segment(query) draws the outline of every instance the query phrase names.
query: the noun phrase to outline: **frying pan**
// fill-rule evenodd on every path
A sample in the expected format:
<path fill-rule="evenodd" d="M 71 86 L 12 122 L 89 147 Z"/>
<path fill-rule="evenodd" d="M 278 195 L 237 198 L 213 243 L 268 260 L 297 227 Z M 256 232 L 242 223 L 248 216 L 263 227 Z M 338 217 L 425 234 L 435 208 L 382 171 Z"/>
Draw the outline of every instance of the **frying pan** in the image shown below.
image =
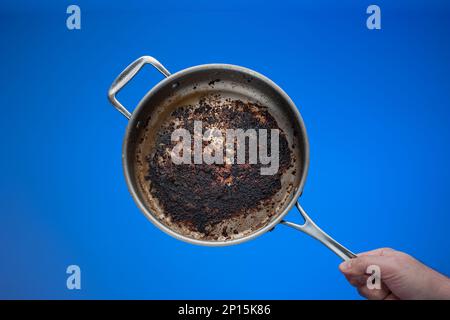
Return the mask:
<path fill-rule="evenodd" d="M 136 204 L 147 218 L 160 229 L 175 238 L 193 244 L 211 246 L 221 246 L 237 244 L 253 239 L 271 230 L 280 223 L 303 232 L 318 240 L 345 261 L 356 256 L 319 228 L 299 204 L 298 200 L 303 191 L 309 164 L 309 145 L 304 122 L 297 108 L 287 94 L 268 78 L 252 70 L 238 66 L 225 64 L 208 64 L 191 67 L 172 74 L 155 58 L 148 56 L 143 56 L 131 63 L 115 80 L 108 91 L 108 97 L 113 106 L 129 120 L 123 142 L 122 155 L 124 174 L 128 188 Z M 293 148 L 292 152 L 295 159 L 293 171 L 282 176 L 282 188 L 276 197 L 277 207 L 269 220 L 262 225 L 248 230 L 231 239 L 204 240 L 190 236 L 173 227 L 162 219 L 161 209 L 148 191 L 146 184 L 142 182 L 142 173 L 139 166 L 142 161 L 139 155 L 142 147 L 152 148 L 152 139 L 158 131 L 163 120 L 182 102 L 195 100 L 202 95 L 211 93 L 258 103 L 267 107 L 269 112 L 276 120 L 279 126 L 285 133 Z M 166 77 L 150 90 L 139 103 L 132 113 L 117 100 L 116 94 L 147 64 L 151 65 Z M 295 204 L 304 221 L 302 225 L 282 220 L 284 217 Z"/>

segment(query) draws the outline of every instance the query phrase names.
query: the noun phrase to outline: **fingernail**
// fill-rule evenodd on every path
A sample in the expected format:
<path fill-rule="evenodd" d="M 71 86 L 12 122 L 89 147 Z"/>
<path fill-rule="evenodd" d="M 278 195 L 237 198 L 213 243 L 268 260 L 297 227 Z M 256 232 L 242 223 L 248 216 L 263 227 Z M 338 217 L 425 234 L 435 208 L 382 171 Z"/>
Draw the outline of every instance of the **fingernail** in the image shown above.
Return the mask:
<path fill-rule="evenodd" d="M 344 261 L 344 262 L 340 264 L 339 268 L 343 271 L 345 271 L 351 269 L 351 260 L 347 260 L 349 261 Z"/>

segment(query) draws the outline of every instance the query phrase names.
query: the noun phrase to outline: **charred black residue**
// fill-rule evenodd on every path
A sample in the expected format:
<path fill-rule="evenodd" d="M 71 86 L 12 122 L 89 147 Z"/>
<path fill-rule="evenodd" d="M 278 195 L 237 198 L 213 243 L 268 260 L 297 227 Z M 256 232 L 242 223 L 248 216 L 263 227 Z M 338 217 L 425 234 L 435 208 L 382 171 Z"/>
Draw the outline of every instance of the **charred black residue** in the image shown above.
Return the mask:
<path fill-rule="evenodd" d="M 213 103 L 207 99 L 202 99 L 198 104 L 178 107 L 163 125 L 156 138 L 156 151 L 148 156 L 149 170 L 146 178 L 151 182 L 151 194 L 158 199 L 163 208 L 166 215 L 170 217 L 173 222 L 181 223 L 190 229 L 207 235 L 209 226 L 213 226 L 220 222 L 233 217 L 247 214 L 261 204 L 269 206 L 273 202 L 271 198 L 281 189 L 281 176 L 291 164 L 291 152 L 285 135 L 264 106 L 238 100 L 223 100 L 219 103 Z M 174 164 L 167 150 L 171 150 L 177 144 L 171 141 L 171 134 L 176 128 L 183 127 L 193 134 L 194 121 L 202 121 L 205 130 L 205 126 L 217 128 L 221 130 L 230 129 L 269 129 L 279 129 L 279 168 L 278 173 L 271 175 L 261 175 L 260 170 L 263 165 L 259 164 L 236 164 L 237 156 L 235 152 L 235 164 Z M 223 228 L 222 235 L 226 237 L 229 232 Z M 245 153 L 248 160 L 248 146 Z"/>
<path fill-rule="evenodd" d="M 211 81 L 207 84 L 210 86 L 214 86 L 215 84 L 216 83 L 222 81 L 220 79 L 216 79 Z"/>

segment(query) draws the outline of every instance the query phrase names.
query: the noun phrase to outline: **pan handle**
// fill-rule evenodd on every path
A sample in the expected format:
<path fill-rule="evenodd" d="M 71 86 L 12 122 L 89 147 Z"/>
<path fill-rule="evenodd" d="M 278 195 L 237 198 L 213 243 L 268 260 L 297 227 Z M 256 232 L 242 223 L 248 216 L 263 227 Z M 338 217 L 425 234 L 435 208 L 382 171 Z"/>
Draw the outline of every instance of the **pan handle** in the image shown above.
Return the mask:
<path fill-rule="evenodd" d="M 153 66 L 165 76 L 168 77 L 171 75 L 170 73 L 159 61 L 152 57 L 148 56 L 142 56 L 133 62 L 122 71 L 119 75 L 114 81 L 109 89 L 108 93 L 108 97 L 113 106 L 128 119 L 132 118 L 131 117 L 131 113 L 117 100 L 116 95 L 140 70 L 144 65 L 149 64 Z"/>
<path fill-rule="evenodd" d="M 297 201 L 296 206 L 300 213 L 303 217 L 306 222 L 302 225 L 297 224 L 290 222 L 284 221 L 280 222 L 285 225 L 293 228 L 303 232 L 318 240 L 326 246 L 336 254 L 343 260 L 348 260 L 357 256 L 352 252 L 343 246 L 318 227 L 307 214 L 303 209 Z"/>

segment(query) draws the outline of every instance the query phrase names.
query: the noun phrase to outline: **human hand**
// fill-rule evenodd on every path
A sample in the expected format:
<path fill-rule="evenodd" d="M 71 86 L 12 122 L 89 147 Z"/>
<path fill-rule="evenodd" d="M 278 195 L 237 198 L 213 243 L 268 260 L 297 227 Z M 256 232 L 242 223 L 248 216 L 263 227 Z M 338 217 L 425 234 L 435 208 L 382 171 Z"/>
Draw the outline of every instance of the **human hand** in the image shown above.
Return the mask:
<path fill-rule="evenodd" d="M 339 269 L 362 296 L 372 300 L 425 299 L 450 299 L 450 279 L 426 266 L 409 255 L 389 248 L 383 248 L 359 254 L 356 258 L 351 259 L 340 264 Z M 381 287 L 380 289 L 373 288 L 369 289 L 367 282 L 371 274 L 368 270 L 368 266 L 378 266 L 380 271 Z"/>

